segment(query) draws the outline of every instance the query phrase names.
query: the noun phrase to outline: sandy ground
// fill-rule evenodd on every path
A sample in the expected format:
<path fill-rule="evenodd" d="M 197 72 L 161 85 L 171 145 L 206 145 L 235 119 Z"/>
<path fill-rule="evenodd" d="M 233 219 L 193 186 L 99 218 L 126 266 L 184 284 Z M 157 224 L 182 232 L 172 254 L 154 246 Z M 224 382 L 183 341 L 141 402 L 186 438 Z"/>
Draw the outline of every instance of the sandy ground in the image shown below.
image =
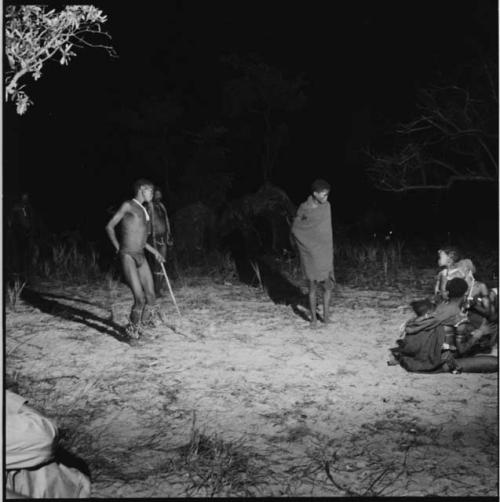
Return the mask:
<path fill-rule="evenodd" d="M 388 348 L 394 346 L 400 324 L 410 316 L 409 301 L 422 296 L 416 292 L 404 295 L 397 291 L 370 291 L 339 286 L 332 298 L 332 324 L 314 331 L 290 306 L 274 304 L 263 290 L 236 283 L 218 284 L 202 279 L 174 289 L 183 318 L 178 317 L 168 296 L 160 301 L 168 322 L 132 346 L 115 334 L 114 323 L 125 324 L 131 304 L 131 293 L 121 284 L 111 297 L 105 287 L 44 283 L 37 285 L 15 312 L 6 312 L 6 372 L 14 378 L 31 403 L 56 420 L 71 451 L 86 462 L 92 475 L 93 497 L 231 496 L 252 495 L 262 496 L 425 495 L 460 496 L 498 496 L 498 374 L 425 375 L 408 373 L 398 366 L 387 366 Z"/>

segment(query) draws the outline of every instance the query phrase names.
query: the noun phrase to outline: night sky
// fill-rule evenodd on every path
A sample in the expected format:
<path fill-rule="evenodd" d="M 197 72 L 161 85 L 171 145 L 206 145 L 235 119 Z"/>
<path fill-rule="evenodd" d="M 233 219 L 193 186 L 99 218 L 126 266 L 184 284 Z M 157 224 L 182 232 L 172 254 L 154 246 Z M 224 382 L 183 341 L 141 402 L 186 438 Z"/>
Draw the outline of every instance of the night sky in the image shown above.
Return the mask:
<path fill-rule="evenodd" d="M 415 112 L 417 87 L 427 84 L 437 72 L 445 75 L 462 62 L 482 54 L 497 59 L 497 2 L 488 0 L 462 1 L 433 0 L 318 2 L 280 2 L 214 1 L 118 2 L 95 2 L 109 18 L 104 27 L 112 36 L 118 59 L 111 59 L 103 49 L 84 49 L 65 68 L 55 63 L 47 64 L 39 82 L 26 81 L 34 106 L 23 116 L 17 116 L 11 103 L 4 105 L 4 205 L 8 207 L 22 189 L 30 193 L 33 204 L 54 231 L 77 229 L 92 239 L 104 239 L 104 226 L 110 215 L 106 210 L 131 196 L 130 186 L 137 177 L 148 177 L 163 186 L 162 162 L 166 159 L 169 165 L 169 190 L 176 194 L 167 203 L 172 212 L 189 199 L 189 194 L 180 195 L 182 173 L 189 159 L 189 146 L 178 147 L 175 138 L 215 122 L 229 128 L 225 169 L 234 177 L 228 199 L 257 190 L 261 182 L 257 156 L 234 139 L 224 108 L 223 87 L 232 73 L 219 59 L 226 54 L 256 54 L 266 63 L 280 69 L 286 78 L 304 74 L 308 102 L 305 108 L 288 116 L 289 142 L 280 153 L 272 181 L 285 190 L 297 205 L 306 197 L 311 180 L 321 176 L 331 182 L 334 218 L 350 222 L 376 203 L 389 214 L 416 211 L 405 196 L 398 197 L 373 190 L 365 176 L 357 149 L 375 141 L 384 123 L 410 119 Z M 148 102 L 152 118 L 143 131 L 130 129 L 130 111 L 139 108 Z M 494 216 L 488 222 L 496 226 L 497 186 L 480 194 L 484 205 L 485 192 Z M 182 112 L 167 117 L 160 104 L 168 98 L 181 105 Z M 457 195 L 420 195 L 419 202 L 446 197 L 456 205 Z"/>

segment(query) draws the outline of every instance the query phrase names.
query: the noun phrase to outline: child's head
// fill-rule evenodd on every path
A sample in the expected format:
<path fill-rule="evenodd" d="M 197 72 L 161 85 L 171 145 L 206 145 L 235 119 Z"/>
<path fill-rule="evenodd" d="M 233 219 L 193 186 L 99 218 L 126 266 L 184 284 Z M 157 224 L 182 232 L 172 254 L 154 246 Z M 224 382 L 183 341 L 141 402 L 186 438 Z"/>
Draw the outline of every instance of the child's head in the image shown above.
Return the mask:
<path fill-rule="evenodd" d="M 438 249 L 438 262 L 439 266 L 446 267 L 450 266 L 456 262 L 460 259 L 460 254 L 457 248 L 453 246 L 446 246 Z"/>
<path fill-rule="evenodd" d="M 311 191 L 312 193 L 317 192 L 321 192 L 325 191 L 329 192 L 331 190 L 331 186 L 330 185 L 326 180 L 322 179 L 316 179 L 311 185 Z"/>
<path fill-rule="evenodd" d="M 456 277 L 450 280 L 446 283 L 446 289 L 447 295 L 449 299 L 458 299 L 463 297 L 468 290 L 468 284 L 464 279 Z"/>
<path fill-rule="evenodd" d="M 421 300 L 411 301 L 410 305 L 414 311 L 417 316 L 422 316 L 433 311 L 435 309 L 435 305 L 428 299 L 423 299 L 425 300 Z"/>
<path fill-rule="evenodd" d="M 462 270 L 465 276 L 476 273 L 476 269 L 473 263 L 470 259 L 461 259 L 456 265 Z"/>
<path fill-rule="evenodd" d="M 327 201 L 330 191 L 330 184 L 326 181 L 321 179 L 317 179 L 312 183 L 311 188 L 313 196 L 319 204 L 323 204 Z"/>

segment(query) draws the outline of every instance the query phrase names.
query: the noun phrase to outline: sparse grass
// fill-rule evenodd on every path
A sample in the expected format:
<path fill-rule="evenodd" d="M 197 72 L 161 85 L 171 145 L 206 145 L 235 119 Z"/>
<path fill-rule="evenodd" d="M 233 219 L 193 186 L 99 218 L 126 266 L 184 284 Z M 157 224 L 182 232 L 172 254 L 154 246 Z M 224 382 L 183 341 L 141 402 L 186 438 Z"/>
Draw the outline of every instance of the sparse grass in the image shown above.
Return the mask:
<path fill-rule="evenodd" d="M 397 286 L 404 282 L 410 281 L 413 288 L 417 273 L 413 272 L 419 257 L 417 251 L 408 249 L 406 243 L 398 240 L 385 242 L 374 241 L 366 242 L 360 242 L 345 239 L 335 241 L 335 274 L 338 282 L 354 286 L 363 286 L 379 289 L 383 286 Z M 276 264 L 280 270 L 289 281 L 297 285 L 303 282 L 300 260 L 298 253 L 285 252 L 282 256 L 275 257 Z"/>
<path fill-rule="evenodd" d="M 107 272 L 105 277 L 106 289 L 108 293 L 108 298 L 110 313 L 110 320 L 112 321 L 116 320 L 115 306 L 118 295 L 119 281 L 113 276 L 112 272 Z"/>
<path fill-rule="evenodd" d="M 352 286 L 360 286 L 377 289 L 387 286 L 394 287 L 418 287 L 420 268 L 437 268 L 434 250 L 407 244 L 401 240 L 361 242 L 340 238 L 335 241 L 335 270 L 338 282 Z M 86 246 L 73 240 L 59 240 L 53 239 L 48 251 L 37 253 L 38 260 L 33 265 L 36 275 L 42 278 L 77 281 L 81 283 L 103 280 L 109 282 L 109 278 L 100 269 L 98 264 L 99 258 L 97 251 L 91 246 Z M 174 284 L 188 286 L 194 278 L 204 277 L 217 282 L 235 282 L 239 280 L 236 264 L 230 252 L 217 250 L 202 254 L 196 263 L 177 263 Z M 485 281 L 489 287 L 498 284 L 498 251 L 484 247 L 473 247 L 471 243 L 470 248 L 463 248 L 463 254 L 470 257 L 476 265 L 478 280 Z M 297 252 L 284 251 L 280 254 L 273 257 L 276 268 L 292 283 L 297 285 L 303 282 L 300 260 Z M 257 283 L 262 289 L 263 281 L 258 262 L 254 260 L 250 264 L 254 272 Z M 110 292 L 116 288 L 111 284 Z"/>
<path fill-rule="evenodd" d="M 51 246 L 48 253 L 35 265 L 35 274 L 43 278 L 47 278 L 63 280 L 69 280 L 81 282 L 88 282 L 93 281 L 102 277 L 102 273 L 98 264 L 99 255 L 95 249 L 91 246 L 87 246 L 83 248 L 75 242 L 63 242 L 54 242 Z"/>
<path fill-rule="evenodd" d="M 21 280 L 19 277 L 15 277 L 14 279 L 8 282 L 6 289 L 6 308 L 15 311 L 19 302 L 20 297 L 23 290 L 27 282 Z"/>
<path fill-rule="evenodd" d="M 178 449 L 179 457 L 176 463 L 178 470 L 187 472 L 189 480 L 189 485 L 186 489 L 186 496 L 247 496 L 256 495 L 258 485 L 265 481 L 265 474 L 256 462 L 258 456 L 246 446 L 242 440 L 232 442 L 224 440 L 216 434 L 207 434 L 199 430 L 196 425 L 196 415 L 193 414 L 191 434 L 189 442 Z"/>
<path fill-rule="evenodd" d="M 183 286 L 189 285 L 189 279 L 196 277 L 205 277 L 222 282 L 229 282 L 238 280 L 238 275 L 235 262 L 230 252 L 217 250 L 214 250 L 203 255 L 203 258 L 194 263 L 183 262 L 179 268 L 178 266 L 179 280 Z"/>
<path fill-rule="evenodd" d="M 261 275 L 259 263 L 255 260 L 250 260 L 250 264 L 254 272 L 260 288 L 263 292 L 265 290 Z"/>

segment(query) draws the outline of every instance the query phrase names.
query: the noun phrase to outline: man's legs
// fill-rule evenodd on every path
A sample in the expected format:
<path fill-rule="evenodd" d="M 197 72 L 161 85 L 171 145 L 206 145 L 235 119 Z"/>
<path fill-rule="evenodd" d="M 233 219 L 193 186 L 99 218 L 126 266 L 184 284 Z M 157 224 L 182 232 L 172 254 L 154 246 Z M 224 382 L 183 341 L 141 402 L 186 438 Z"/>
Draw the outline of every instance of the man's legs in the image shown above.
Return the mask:
<path fill-rule="evenodd" d="M 329 309 L 331 294 L 331 289 L 327 287 L 326 282 L 324 286 L 323 303 L 323 320 L 325 324 L 330 322 L 329 315 Z"/>
<path fill-rule="evenodd" d="M 333 282 L 333 278 L 330 277 L 324 281 L 323 286 L 323 319 L 325 324 L 330 322 L 329 315 L 329 309 L 332 289 L 334 284 Z"/>
<path fill-rule="evenodd" d="M 317 281 L 309 280 L 309 302 L 311 314 L 311 327 L 317 327 L 317 316 L 316 312 L 317 300 Z"/>
<path fill-rule="evenodd" d="M 333 286 L 333 281 L 330 277 L 324 281 L 320 281 L 323 289 L 323 319 L 324 323 L 329 323 L 329 309 L 331 297 L 331 293 Z M 317 315 L 316 313 L 317 301 L 318 281 L 309 280 L 309 302 L 311 314 L 311 327 L 317 327 Z"/>
<path fill-rule="evenodd" d="M 138 274 L 145 296 L 146 302 L 142 316 L 141 322 L 146 326 L 155 327 L 157 326 L 159 319 L 159 313 L 156 306 L 156 299 L 154 289 L 154 283 L 152 274 L 148 263 L 145 259 L 143 263 L 138 269 Z"/>
<path fill-rule="evenodd" d="M 133 257 L 124 253 L 120 255 L 122 268 L 126 282 L 133 292 L 134 302 L 130 316 L 130 329 L 135 332 L 131 335 L 136 335 L 146 301 L 136 263 Z"/>

